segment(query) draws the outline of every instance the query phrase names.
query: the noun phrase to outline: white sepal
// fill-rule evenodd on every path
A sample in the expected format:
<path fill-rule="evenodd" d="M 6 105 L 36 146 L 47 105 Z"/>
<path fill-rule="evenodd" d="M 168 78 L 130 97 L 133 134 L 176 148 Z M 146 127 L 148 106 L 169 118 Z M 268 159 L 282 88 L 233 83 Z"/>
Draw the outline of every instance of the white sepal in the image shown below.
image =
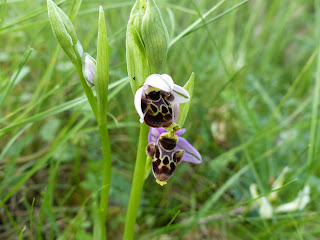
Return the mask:
<path fill-rule="evenodd" d="M 172 79 L 169 75 L 165 74 L 161 75 L 157 74 L 151 74 L 153 75 L 148 76 L 145 82 L 144 86 L 149 86 L 162 90 L 166 92 L 171 92 L 174 86 L 174 83 Z"/>
<path fill-rule="evenodd" d="M 144 115 L 142 111 L 141 104 L 141 99 L 143 95 L 143 87 L 142 87 L 138 89 L 135 94 L 134 100 L 134 104 L 137 111 L 140 117 L 140 122 L 143 123 L 144 119 Z"/>
<path fill-rule="evenodd" d="M 189 93 L 182 87 L 178 85 L 174 84 L 173 91 L 172 89 L 171 93 L 174 97 L 174 99 L 170 101 L 169 102 L 173 104 L 178 104 L 183 103 L 189 101 L 190 97 Z"/>

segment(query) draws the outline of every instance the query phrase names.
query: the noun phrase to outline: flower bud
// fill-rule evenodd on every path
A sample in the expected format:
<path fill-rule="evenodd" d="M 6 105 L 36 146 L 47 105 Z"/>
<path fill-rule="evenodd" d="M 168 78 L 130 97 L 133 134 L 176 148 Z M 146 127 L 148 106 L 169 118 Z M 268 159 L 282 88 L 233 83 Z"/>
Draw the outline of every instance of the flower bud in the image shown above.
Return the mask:
<path fill-rule="evenodd" d="M 135 93 L 137 89 L 143 85 L 146 78 L 153 73 L 163 73 L 167 56 L 168 44 L 168 39 L 169 39 L 167 30 L 158 8 L 154 1 L 155 0 L 137 0 L 131 11 L 129 21 L 127 26 L 126 41 L 126 49 L 127 67 L 131 85 L 133 92 Z"/>
<path fill-rule="evenodd" d="M 154 0 L 148 0 L 146 5 L 147 5 L 146 11 L 143 17 L 142 23 L 141 34 L 142 38 L 146 51 L 146 55 L 150 65 L 151 73 L 163 73 L 164 71 L 166 61 L 169 42 L 169 35 L 160 12 Z"/>
<path fill-rule="evenodd" d="M 94 86 L 94 76 L 96 68 L 96 60 L 87 53 L 84 53 L 82 57 L 82 67 L 83 77 L 84 77 L 86 81 L 88 86 L 90 87 Z"/>
<path fill-rule="evenodd" d="M 131 11 L 130 16 L 127 27 L 126 38 L 126 52 L 127 68 L 130 81 L 131 87 L 134 93 L 135 93 L 138 88 L 143 84 L 145 80 L 149 75 L 149 71 L 148 62 L 146 56 L 146 52 L 142 41 L 140 32 L 142 20 L 144 12 L 143 9 L 145 9 L 145 0 L 137 0 Z"/>
<path fill-rule="evenodd" d="M 52 0 L 47 0 L 48 14 L 53 33 L 61 46 L 65 52 L 72 61 L 76 61 L 82 54 L 78 51 L 82 49 L 82 48 L 80 43 L 77 38 L 76 33 L 72 24 L 69 18 Z"/>

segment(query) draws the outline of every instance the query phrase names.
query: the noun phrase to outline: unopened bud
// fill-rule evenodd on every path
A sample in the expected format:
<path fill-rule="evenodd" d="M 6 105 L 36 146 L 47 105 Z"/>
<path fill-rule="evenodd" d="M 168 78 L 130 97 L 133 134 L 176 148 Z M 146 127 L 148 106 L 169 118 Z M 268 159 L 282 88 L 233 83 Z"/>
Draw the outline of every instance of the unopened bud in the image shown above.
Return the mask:
<path fill-rule="evenodd" d="M 83 53 L 83 48 L 81 42 L 78 40 L 76 45 L 78 54 L 80 58 L 81 57 L 82 59 Z"/>
<path fill-rule="evenodd" d="M 143 85 L 146 78 L 150 75 L 156 73 L 158 74 L 163 73 L 166 61 L 168 46 L 168 39 L 169 39 L 167 30 L 158 8 L 154 1 L 155 0 L 137 0 L 131 11 L 130 18 L 127 26 L 126 43 L 127 53 L 126 51 L 128 74 L 129 74 L 131 86 L 134 92 Z"/>
<path fill-rule="evenodd" d="M 79 43 L 81 47 L 81 45 L 77 38 L 73 25 L 68 16 L 51 0 L 47 0 L 48 14 L 53 33 L 61 46 L 65 52 L 72 61 L 76 61 L 81 55 L 79 51 Z"/>
<path fill-rule="evenodd" d="M 145 0 L 137 0 L 131 11 L 130 16 L 127 27 L 126 38 L 126 52 L 127 68 L 130 81 L 131 87 L 134 93 L 135 93 L 138 88 L 143 84 L 145 80 L 149 75 L 149 68 L 146 53 L 140 32 L 142 20 L 146 6 L 145 5 Z"/>
<path fill-rule="evenodd" d="M 87 53 L 84 53 L 82 59 L 82 67 L 83 77 L 84 77 L 86 81 L 88 86 L 90 87 L 94 86 L 94 78 L 96 67 L 96 60 Z"/>
<path fill-rule="evenodd" d="M 151 73 L 163 73 L 165 66 L 166 61 L 169 42 L 169 37 L 168 32 L 160 12 L 154 0 L 147 0 L 146 11 L 143 17 L 142 23 L 141 34 L 144 45 L 146 49 L 146 55 L 148 59 L 151 69 Z"/>

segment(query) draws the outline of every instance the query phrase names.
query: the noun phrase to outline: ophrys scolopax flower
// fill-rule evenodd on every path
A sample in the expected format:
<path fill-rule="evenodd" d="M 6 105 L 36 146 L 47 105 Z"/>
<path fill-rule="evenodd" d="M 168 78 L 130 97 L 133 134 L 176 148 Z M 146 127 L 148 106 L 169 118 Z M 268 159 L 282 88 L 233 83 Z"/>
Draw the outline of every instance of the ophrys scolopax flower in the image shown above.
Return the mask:
<path fill-rule="evenodd" d="M 169 127 L 173 123 L 174 115 L 173 104 L 178 104 L 186 102 L 190 99 L 189 93 L 182 87 L 175 84 L 170 76 L 166 74 L 158 75 L 160 74 L 153 74 L 148 76 L 143 86 L 136 91 L 134 102 L 135 103 L 135 107 L 140 117 L 141 124 L 144 120 L 148 126 L 156 128 L 163 127 Z"/>
<path fill-rule="evenodd" d="M 148 139 L 149 144 L 148 145 L 146 151 L 149 156 L 152 157 L 152 170 L 155 177 L 160 185 L 164 185 L 171 176 L 175 170 L 177 165 L 182 161 L 191 162 L 191 163 L 200 164 L 202 160 L 200 153 L 185 139 L 180 136 L 187 130 L 181 129 L 175 132 L 170 130 L 169 132 L 162 128 L 150 128 Z"/>

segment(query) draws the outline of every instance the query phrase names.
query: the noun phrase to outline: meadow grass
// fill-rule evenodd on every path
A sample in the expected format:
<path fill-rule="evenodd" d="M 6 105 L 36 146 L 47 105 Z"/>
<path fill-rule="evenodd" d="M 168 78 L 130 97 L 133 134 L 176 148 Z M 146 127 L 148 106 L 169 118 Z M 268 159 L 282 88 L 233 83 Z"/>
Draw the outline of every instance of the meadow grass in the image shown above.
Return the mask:
<path fill-rule="evenodd" d="M 181 163 L 165 187 L 159 187 L 151 173 L 145 181 L 137 217 L 136 239 L 319 239 L 320 234 L 318 208 L 320 158 L 319 122 L 320 68 L 320 7 L 317 1 L 292 0 L 244 0 L 232 0 L 162 1 L 157 1 L 169 32 L 170 42 L 166 71 L 178 85 L 184 85 L 191 73 L 195 73 L 195 86 L 191 106 L 185 126 L 188 130 L 184 136 L 202 153 L 203 163 L 199 165 Z M 0 174 L 0 239 L 92 239 L 93 223 L 97 217 L 94 209 L 101 190 L 102 152 L 98 129 L 76 73 L 67 57 L 60 49 L 52 33 L 48 18 L 46 1 L 3 0 L 0 4 Z M 104 7 L 109 41 L 110 80 L 108 102 L 108 124 L 112 156 L 112 171 L 107 224 L 109 239 L 122 239 L 126 209 L 128 202 L 138 142 L 138 115 L 134 109 L 132 93 L 127 76 L 125 46 L 126 26 L 134 1 L 61 0 L 55 2 L 68 14 L 74 16 L 75 29 L 85 51 L 96 57 L 99 4 Z M 290 169 L 284 180 L 284 185 L 277 189 L 277 198 L 271 204 L 275 207 L 293 200 L 305 185 L 310 185 L 310 202 L 303 210 L 274 214 L 269 220 L 261 217 L 249 190 L 251 184 L 256 183 L 261 197 L 271 195 L 271 185 L 287 165 Z"/>

